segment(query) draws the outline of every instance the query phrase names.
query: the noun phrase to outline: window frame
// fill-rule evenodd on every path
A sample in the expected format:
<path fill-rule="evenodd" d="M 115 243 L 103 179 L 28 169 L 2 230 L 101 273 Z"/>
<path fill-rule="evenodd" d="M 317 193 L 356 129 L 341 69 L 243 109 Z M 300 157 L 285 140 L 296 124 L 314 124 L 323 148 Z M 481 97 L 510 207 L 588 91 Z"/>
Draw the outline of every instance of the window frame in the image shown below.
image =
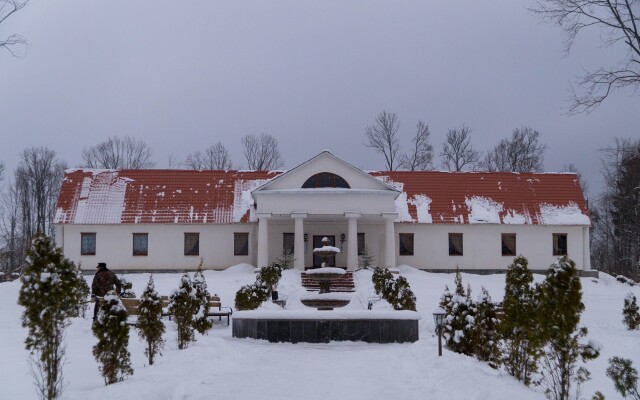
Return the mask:
<path fill-rule="evenodd" d="M 200 255 L 199 248 L 199 239 L 200 233 L 198 232 L 185 232 L 184 235 L 184 255 L 187 256 L 198 256 Z M 187 246 L 187 238 L 190 237 L 196 237 L 197 239 L 195 246 L 190 249 L 190 251 L 188 251 Z M 194 253 L 194 249 L 195 247 L 195 251 Z"/>
<path fill-rule="evenodd" d="M 249 233 L 247 232 L 234 232 L 234 256 L 248 256 L 249 254 Z M 246 238 L 246 241 L 244 245 L 241 250 L 238 250 L 237 242 L 238 238 Z"/>
<path fill-rule="evenodd" d="M 413 256 L 415 253 L 415 237 L 414 233 L 399 233 L 399 256 Z M 410 238 L 411 249 L 409 249 L 406 242 L 403 242 L 403 237 Z"/>
<path fill-rule="evenodd" d="M 514 233 L 502 233 L 501 236 L 501 254 L 502 256 L 506 256 L 513 257 L 517 255 L 517 235 Z M 513 236 L 513 252 L 512 254 L 508 253 L 505 253 L 505 248 L 509 249 L 507 248 L 510 246 L 505 246 L 505 236 Z"/>
<path fill-rule="evenodd" d="M 464 256 L 464 237 L 463 233 L 448 233 L 448 237 L 449 251 L 448 249 L 449 256 Z M 461 247 L 458 255 L 457 251 L 452 253 L 452 250 L 456 251 L 455 250 L 455 245 L 452 241 L 453 236 L 454 237 L 460 237 L 460 244 Z"/>
<path fill-rule="evenodd" d="M 132 233 L 132 255 L 135 256 L 148 256 L 149 245 L 148 238 L 148 233 Z M 144 252 L 140 251 L 136 252 L 136 237 L 145 237 L 145 245 Z"/>
<path fill-rule="evenodd" d="M 96 255 L 97 251 L 97 236 L 96 232 L 81 232 L 81 247 L 80 251 L 81 255 L 85 256 L 89 256 Z M 90 252 L 85 251 L 85 237 L 89 238 L 90 237 L 94 238 L 93 239 L 93 250 L 94 251 Z"/>
<path fill-rule="evenodd" d="M 553 233 L 552 236 L 552 250 L 553 256 L 567 256 L 568 254 L 568 234 L 566 233 Z M 561 237 L 565 238 L 564 239 L 564 253 L 560 252 L 560 247 L 557 238 Z"/>

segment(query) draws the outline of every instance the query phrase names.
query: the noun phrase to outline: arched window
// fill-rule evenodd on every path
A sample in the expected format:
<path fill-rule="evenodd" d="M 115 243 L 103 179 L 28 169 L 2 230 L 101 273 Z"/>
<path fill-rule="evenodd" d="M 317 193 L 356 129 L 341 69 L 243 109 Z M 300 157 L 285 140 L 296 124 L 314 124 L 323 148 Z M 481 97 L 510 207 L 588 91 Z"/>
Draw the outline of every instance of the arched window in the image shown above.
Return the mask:
<path fill-rule="evenodd" d="M 341 177 L 335 174 L 327 172 L 323 172 L 315 175 L 306 180 L 302 187 L 303 188 L 350 188 L 349 184 Z"/>

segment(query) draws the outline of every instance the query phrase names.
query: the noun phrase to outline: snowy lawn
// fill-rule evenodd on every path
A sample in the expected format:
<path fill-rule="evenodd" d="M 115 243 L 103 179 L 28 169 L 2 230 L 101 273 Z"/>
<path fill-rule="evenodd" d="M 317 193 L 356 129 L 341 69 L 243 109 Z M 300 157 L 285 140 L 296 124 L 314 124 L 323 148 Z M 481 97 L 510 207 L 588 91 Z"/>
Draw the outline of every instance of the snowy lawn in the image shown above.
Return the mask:
<path fill-rule="evenodd" d="M 545 399 L 540 390 L 526 388 L 509 376 L 473 359 L 444 350 L 443 357 L 437 357 L 437 338 L 433 334 L 434 325 L 431 313 L 437 305 L 446 283 L 452 289 L 454 275 L 425 273 L 408 267 L 400 267 L 401 274 L 408 279 L 417 297 L 418 310 L 421 315 L 419 341 L 412 344 L 371 344 L 347 342 L 335 342 L 328 344 L 272 344 L 265 341 L 232 338 L 225 321 L 217 322 L 207 336 L 197 336 L 197 342 L 186 350 L 177 350 L 174 324 L 168 320 L 165 353 L 153 366 L 146 366 L 142 345 L 135 331 L 131 330 L 129 347 L 135 372 L 126 381 L 105 387 L 91 352 L 95 339 L 91 334 L 91 318 L 75 320 L 67 331 L 67 362 L 64 373 L 68 385 L 63 395 L 64 399 L 216 399 L 413 399 Z M 630 288 L 603 274 L 597 284 L 586 278 L 582 279 L 586 309 L 581 322 L 589 328 L 589 337 L 604 344 L 601 357 L 587 365 L 593 379 L 584 385 L 583 396 L 589 399 L 597 389 L 609 399 L 620 399 L 606 375 L 607 359 L 615 355 L 631 358 L 640 370 L 640 331 L 628 332 L 621 322 L 623 300 L 627 292 L 632 291 L 640 298 L 640 288 Z M 23 343 L 26 331 L 20 327 L 21 308 L 16 304 L 20 282 L 0 283 L 0 358 L 0 399 L 36 399 Z M 238 266 L 225 271 L 205 273 L 210 292 L 219 294 L 224 305 L 232 306 L 235 292 L 242 285 L 253 282 L 255 277 L 250 267 Z M 474 299 L 480 292 L 481 285 L 488 289 L 494 301 L 500 301 L 504 291 L 504 275 L 483 276 L 463 274 L 463 284 L 471 283 Z M 287 309 L 303 309 L 298 300 L 305 292 L 299 285 L 299 271 L 286 271 L 279 287 L 280 294 L 288 296 Z M 370 272 L 362 271 L 355 274 L 357 291 L 347 309 L 363 310 L 372 291 Z M 181 274 L 155 274 L 157 292 L 168 295 L 178 286 Z M 143 292 L 149 274 L 127 274 L 138 297 Z M 378 302 L 373 309 L 383 309 L 384 305 Z M 279 307 L 270 303 L 264 308 Z M 544 277 L 535 274 L 537 282 Z"/>

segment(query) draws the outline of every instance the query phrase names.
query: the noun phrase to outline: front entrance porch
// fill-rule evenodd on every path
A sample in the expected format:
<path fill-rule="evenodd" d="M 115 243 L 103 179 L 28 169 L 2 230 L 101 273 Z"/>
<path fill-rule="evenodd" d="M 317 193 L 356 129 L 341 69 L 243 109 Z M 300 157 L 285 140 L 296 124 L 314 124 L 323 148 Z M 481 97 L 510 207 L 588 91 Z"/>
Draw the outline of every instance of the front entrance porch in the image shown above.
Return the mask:
<path fill-rule="evenodd" d="M 321 259 L 313 254 L 313 248 L 322 247 L 321 241 L 323 237 L 328 237 L 331 245 L 340 249 L 340 253 L 330 259 L 329 265 L 353 271 L 358 267 L 358 261 L 366 246 L 372 254 L 377 265 L 390 267 L 396 265 L 395 254 L 396 245 L 394 221 L 397 213 L 382 213 L 378 215 L 363 215 L 358 212 L 349 212 L 342 215 L 312 215 L 294 212 L 288 215 L 258 214 L 257 243 L 254 243 L 257 255 L 257 266 L 264 266 L 282 257 L 284 252 L 291 252 L 294 258 L 293 267 L 302 271 L 321 266 Z"/>

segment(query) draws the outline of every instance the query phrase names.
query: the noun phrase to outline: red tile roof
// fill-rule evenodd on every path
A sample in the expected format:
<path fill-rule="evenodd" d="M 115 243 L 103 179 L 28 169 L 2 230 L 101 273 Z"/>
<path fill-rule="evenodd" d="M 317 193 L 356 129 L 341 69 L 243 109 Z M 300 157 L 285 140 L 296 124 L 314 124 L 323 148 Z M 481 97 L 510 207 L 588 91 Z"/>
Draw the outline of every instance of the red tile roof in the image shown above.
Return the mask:
<path fill-rule="evenodd" d="M 67 170 L 60 193 L 54 223 L 67 224 L 168 223 L 228 223 L 249 221 L 251 199 L 250 191 L 266 181 L 277 176 L 282 172 L 252 171 L 133 170 Z M 421 172 L 394 171 L 390 172 L 372 172 L 371 175 L 394 185 L 403 192 L 396 202 L 400 221 L 443 223 L 471 223 L 492 222 L 496 223 L 567 224 L 589 225 L 588 212 L 576 174 L 526 173 L 437 172 L 433 171 Z"/>

